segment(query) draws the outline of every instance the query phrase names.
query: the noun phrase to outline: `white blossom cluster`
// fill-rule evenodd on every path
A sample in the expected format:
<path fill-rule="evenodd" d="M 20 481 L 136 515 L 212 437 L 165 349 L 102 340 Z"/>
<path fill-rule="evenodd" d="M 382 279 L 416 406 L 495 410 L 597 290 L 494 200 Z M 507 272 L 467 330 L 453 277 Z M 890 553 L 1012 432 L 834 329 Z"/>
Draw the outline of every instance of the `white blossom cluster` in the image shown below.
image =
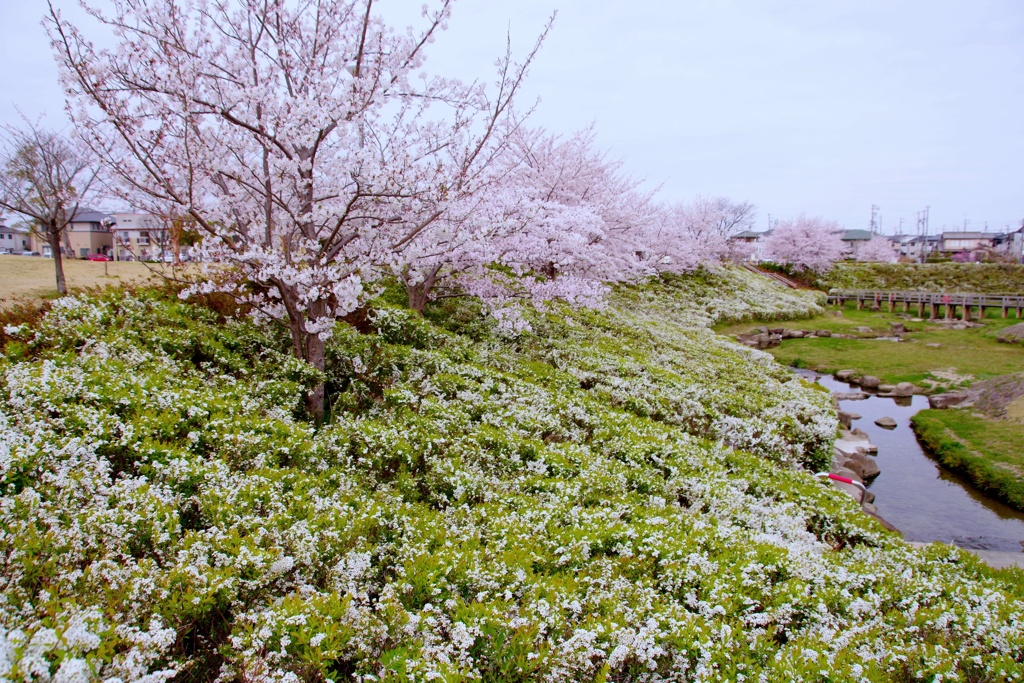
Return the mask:
<path fill-rule="evenodd" d="M 328 345 L 327 381 L 333 390 L 331 419 L 319 429 L 294 418 L 304 387 L 320 379 L 288 354 L 288 341 L 247 321 L 218 325 L 214 316 L 179 302 L 116 293 L 59 300 L 39 326 L 7 330 L 18 341 L 0 363 L 0 674 L 14 681 L 165 681 L 173 677 L 252 681 L 635 681 L 1020 680 L 1024 672 L 1020 573 L 995 573 L 953 548 L 912 549 L 861 514 L 848 498 L 815 481 L 799 464 L 813 463 L 836 427 L 827 397 L 792 379 L 764 356 L 717 338 L 703 326 L 725 312 L 811 311 L 815 304 L 794 295 L 780 305 L 729 270 L 617 291 L 604 312 L 555 309 L 530 314 L 534 332 L 511 339 L 484 335 L 475 341 L 406 312 L 381 307 L 371 318 L 371 334 L 342 327 Z"/>

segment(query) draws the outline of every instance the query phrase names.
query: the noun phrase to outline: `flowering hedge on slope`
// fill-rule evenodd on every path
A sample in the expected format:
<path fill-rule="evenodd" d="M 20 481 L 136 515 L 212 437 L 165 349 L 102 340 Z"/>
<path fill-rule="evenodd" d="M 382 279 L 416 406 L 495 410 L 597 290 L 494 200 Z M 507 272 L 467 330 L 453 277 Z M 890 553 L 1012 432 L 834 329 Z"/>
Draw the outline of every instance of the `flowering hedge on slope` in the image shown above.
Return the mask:
<path fill-rule="evenodd" d="M 859 513 L 850 499 L 813 479 L 802 465 L 817 465 L 836 426 L 827 395 L 804 386 L 766 357 L 714 336 L 703 327 L 730 298 L 693 279 L 618 291 L 605 313 L 554 310 L 532 314 L 533 333 L 509 339 L 478 330 L 468 337 L 386 305 L 370 313 L 367 333 L 341 328 L 330 343 L 326 378 L 313 376 L 274 331 L 241 320 L 220 324 L 208 311 L 156 296 L 122 294 L 60 299 L 38 327 L 13 329 L 0 368 L 0 673 L 11 680 L 122 680 L 369 681 L 1016 680 L 1024 670 L 1020 573 L 991 571 L 953 548 L 915 551 Z M 299 419 L 303 388 L 324 379 L 333 390 L 330 421 L 317 428 Z M 758 299 L 733 272 L 713 276 L 746 295 L 752 311 Z"/>

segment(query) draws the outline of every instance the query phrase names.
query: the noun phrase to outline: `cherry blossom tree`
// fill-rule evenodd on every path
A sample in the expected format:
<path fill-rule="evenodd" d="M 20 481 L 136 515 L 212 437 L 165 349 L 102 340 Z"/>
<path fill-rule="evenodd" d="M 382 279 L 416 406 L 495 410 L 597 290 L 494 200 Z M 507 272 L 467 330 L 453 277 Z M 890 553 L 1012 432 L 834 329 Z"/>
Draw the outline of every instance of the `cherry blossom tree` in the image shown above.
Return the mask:
<path fill-rule="evenodd" d="M 777 262 L 791 265 L 797 270 L 808 270 L 820 273 L 828 269 L 834 263 L 844 257 L 846 249 L 841 237 L 843 231 L 836 222 L 817 217 L 809 218 L 801 214 L 800 218 L 781 222 L 766 239 L 765 244 L 766 257 Z"/>
<path fill-rule="evenodd" d="M 230 263 L 227 280 L 199 285 L 192 291 L 218 288 L 248 302 L 258 311 L 289 326 L 295 355 L 323 370 L 325 343 L 336 321 L 363 303 L 369 283 L 406 261 L 414 245 L 440 243 L 431 233 L 459 226 L 450 217 L 449 206 L 466 203 L 484 188 L 487 171 L 506 146 L 501 134 L 515 129 L 512 104 L 540 42 L 521 64 L 513 61 L 508 50 L 500 60 L 494 89 L 423 73 L 426 46 L 445 28 L 453 0 L 441 0 L 423 9 L 422 28 L 395 32 L 374 11 L 373 0 L 238 0 L 231 2 L 192 2 L 185 0 L 111 0 L 109 13 L 87 6 L 93 18 L 111 30 L 118 43 L 113 49 L 99 49 L 51 5 L 48 25 L 73 119 L 119 180 L 119 192 L 138 206 L 169 207 L 190 220 L 204 237 L 200 248 L 210 258 Z M 323 415 L 324 389 L 322 384 L 307 395 L 307 409 L 317 419 Z"/>
<path fill-rule="evenodd" d="M 608 283 L 627 280 L 648 272 L 637 255 L 641 227 L 647 219 L 651 195 L 640 190 L 638 182 L 622 174 L 619 166 L 595 148 L 592 128 L 567 137 L 521 127 L 508 136 L 511 143 L 499 161 L 490 168 L 484 202 L 477 195 L 453 207 L 440 223 L 447 227 L 434 235 L 442 238 L 419 246 L 419 253 L 401 264 L 401 275 L 409 293 L 410 307 L 420 310 L 430 299 L 468 294 L 482 298 L 495 315 L 512 326 L 519 323 L 514 304 L 527 299 L 538 305 L 556 299 L 576 305 L 599 306 Z"/>
<path fill-rule="evenodd" d="M 535 300 L 555 296 L 580 303 L 594 300 L 602 295 L 605 282 L 627 281 L 649 272 L 638 257 L 643 227 L 650 219 L 652 193 L 642 190 L 640 181 L 623 173 L 620 162 L 611 160 L 596 147 L 594 129 L 588 128 L 565 138 L 542 130 L 524 131 L 517 137 L 514 152 L 517 163 L 518 179 L 526 198 L 524 229 L 500 236 L 496 245 L 502 264 L 525 276 L 520 282 Z"/>
<path fill-rule="evenodd" d="M 856 255 L 856 260 L 866 262 L 894 263 L 898 261 L 898 254 L 892 241 L 880 235 L 873 235 L 871 239 L 860 245 Z"/>
<path fill-rule="evenodd" d="M 24 127 L 5 126 L 0 134 L 0 143 L 4 147 L 0 153 L 0 208 L 18 214 L 29 221 L 34 229 L 45 238 L 50 247 L 55 267 L 57 291 L 62 295 L 67 293 L 63 264 L 62 240 L 66 239 L 67 230 L 83 202 L 95 197 L 99 166 L 78 143 L 26 120 Z"/>

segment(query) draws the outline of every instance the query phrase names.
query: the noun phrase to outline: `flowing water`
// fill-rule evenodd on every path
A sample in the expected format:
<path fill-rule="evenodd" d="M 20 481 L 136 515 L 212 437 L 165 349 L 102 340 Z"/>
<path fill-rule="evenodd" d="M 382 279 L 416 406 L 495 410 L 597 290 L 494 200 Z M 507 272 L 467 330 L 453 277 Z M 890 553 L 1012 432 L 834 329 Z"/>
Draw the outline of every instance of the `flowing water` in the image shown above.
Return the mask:
<path fill-rule="evenodd" d="M 970 549 L 1021 552 L 1024 548 L 1024 514 L 987 497 L 959 475 L 943 468 L 923 450 L 910 426 L 910 418 L 917 412 L 928 407 L 927 398 L 922 396 L 894 399 L 871 395 L 868 399 L 839 401 L 842 411 L 863 415 L 851 425 L 863 429 L 878 448 L 877 460 L 881 473 L 867 488 L 875 494 L 878 514 L 898 528 L 907 540 L 925 542 L 938 541 Z M 833 392 L 861 391 L 857 387 L 824 375 L 816 381 Z M 889 430 L 876 426 L 873 421 L 885 415 L 897 421 L 897 428 Z"/>

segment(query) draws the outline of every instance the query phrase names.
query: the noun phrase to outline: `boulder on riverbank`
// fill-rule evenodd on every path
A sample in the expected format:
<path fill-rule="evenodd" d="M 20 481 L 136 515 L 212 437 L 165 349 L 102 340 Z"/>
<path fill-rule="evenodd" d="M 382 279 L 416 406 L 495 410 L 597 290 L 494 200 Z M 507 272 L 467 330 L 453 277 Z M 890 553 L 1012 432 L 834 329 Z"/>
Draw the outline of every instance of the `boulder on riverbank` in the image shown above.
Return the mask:
<path fill-rule="evenodd" d="M 929 406 L 933 409 L 945 409 L 958 406 L 964 403 L 970 396 L 969 392 L 965 391 L 956 391 L 933 395 L 929 397 Z"/>
<path fill-rule="evenodd" d="M 929 406 L 934 409 L 940 409 L 956 407 L 961 408 L 970 407 L 994 419 L 1007 419 L 1007 409 L 1024 399 L 1024 372 L 996 377 L 975 383 L 970 388 L 929 396 Z"/>
<path fill-rule="evenodd" d="M 1024 343 L 1024 323 L 1019 323 L 1005 328 L 999 332 L 996 336 L 997 341 L 1005 343 L 1018 344 Z"/>

